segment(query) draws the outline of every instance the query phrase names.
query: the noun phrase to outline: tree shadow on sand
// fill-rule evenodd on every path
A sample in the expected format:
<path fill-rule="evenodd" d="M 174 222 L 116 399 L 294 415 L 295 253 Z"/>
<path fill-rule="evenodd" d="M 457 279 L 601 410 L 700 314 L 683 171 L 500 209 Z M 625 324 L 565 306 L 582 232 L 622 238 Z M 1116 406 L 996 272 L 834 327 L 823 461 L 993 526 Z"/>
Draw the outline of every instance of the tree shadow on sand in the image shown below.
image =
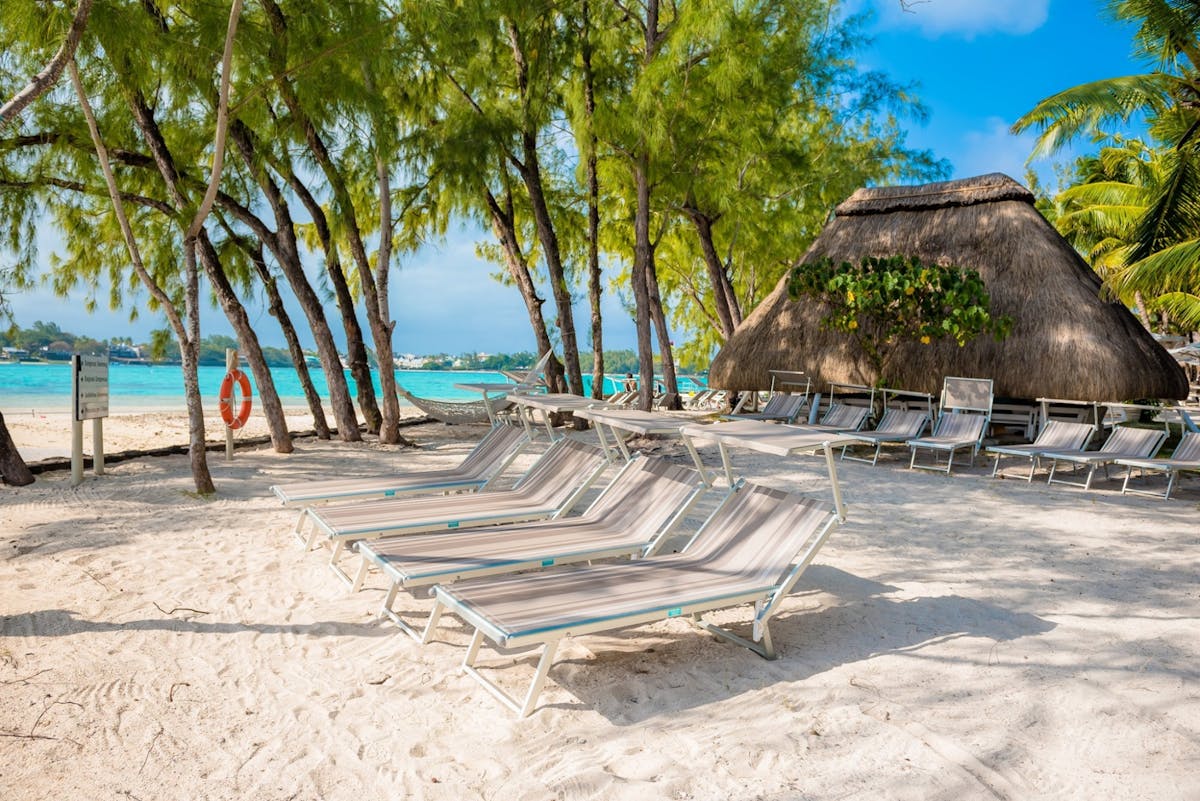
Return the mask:
<path fill-rule="evenodd" d="M 159 618 L 145 618 L 121 622 L 86 619 L 73 610 L 49 609 L 0 617 L 0 636 L 40 637 L 67 636 L 88 633 L 159 631 L 182 633 L 227 635 L 249 632 L 269 635 L 276 634 L 306 637 L 328 636 L 357 637 L 373 637 L 394 636 L 394 632 L 374 622 L 360 624 L 341 621 L 319 621 L 301 624 L 234 622 L 206 622 L 196 619 L 194 610 L 177 610 L 181 617 L 172 617 L 169 613 Z"/>

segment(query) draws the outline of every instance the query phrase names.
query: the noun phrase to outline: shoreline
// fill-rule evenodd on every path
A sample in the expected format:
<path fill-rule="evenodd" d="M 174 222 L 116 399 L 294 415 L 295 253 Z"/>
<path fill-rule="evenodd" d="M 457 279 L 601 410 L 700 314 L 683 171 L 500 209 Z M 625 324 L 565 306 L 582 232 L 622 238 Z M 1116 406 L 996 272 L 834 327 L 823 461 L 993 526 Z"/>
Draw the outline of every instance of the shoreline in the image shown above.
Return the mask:
<path fill-rule="evenodd" d="M 165 448 L 187 447 L 190 437 L 186 409 L 117 411 L 104 418 L 102 427 L 105 455 L 129 451 L 153 451 Z M 5 424 L 22 458 L 29 464 L 71 457 L 72 416 L 69 410 L 30 413 L 3 413 Z M 245 426 L 235 432 L 235 442 L 270 436 L 266 421 L 260 410 L 256 409 Z M 302 431 L 313 430 L 312 416 L 306 406 L 285 406 L 284 413 L 288 431 Z M 225 427 L 216 408 L 205 408 L 205 441 L 223 443 Z M 89 421 L 84 421 L 84 455 L 90 457 L 94 451 L 92 443 L 93 427 Z M 409 404 L 401 403 L 401 421 L 423 418 L 424 413 Z M 332 427 L 334 423 L 331 409 L 326 408 L 326 420 Z"/>

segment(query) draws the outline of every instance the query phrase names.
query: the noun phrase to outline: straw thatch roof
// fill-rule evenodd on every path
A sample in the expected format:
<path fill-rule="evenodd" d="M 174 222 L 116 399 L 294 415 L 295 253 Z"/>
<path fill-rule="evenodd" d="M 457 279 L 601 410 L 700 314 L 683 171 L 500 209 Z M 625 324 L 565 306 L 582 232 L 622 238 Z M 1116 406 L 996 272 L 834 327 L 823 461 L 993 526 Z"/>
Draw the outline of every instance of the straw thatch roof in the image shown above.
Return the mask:
<path fill-rule="evenodd" d="M 980 273 L 990 294 L 993 314 L 1013 317 L 1012 334 L 999 344 L 987 333 L 961 348 L 951 341 L 898 345 L 888 365 L 890 386 L 937 393 L 945 375 L 993 378 L 997 396 L 1032 399 L 1039 397 L 1084 400 L 1187 397 L 1187 381 L 1179 366 L 1122 304 L 1102 300 L 1100 278 L 1036 210 L 1032 193 L 1010 178 L 998 173 L 968 179 L 913 186 L 860 189 L 836 209 L 836 215 L 800 261 L 809 262 L 824 257 L 857 263 L 863 256 L 914 255 L 927 262 L 974 268 Z M 786 293 L 786 277 L 747 318 L 712 363 L 710 385 L 734 390 L 761 389 L 770 385 L 769 369 L 807 370 L 818 387 L 831 381 L 872 384 L 878 379 L 861 350 L 844 335 L 821 327 L 827 306 L 811 299 L 791 300 Z"/>

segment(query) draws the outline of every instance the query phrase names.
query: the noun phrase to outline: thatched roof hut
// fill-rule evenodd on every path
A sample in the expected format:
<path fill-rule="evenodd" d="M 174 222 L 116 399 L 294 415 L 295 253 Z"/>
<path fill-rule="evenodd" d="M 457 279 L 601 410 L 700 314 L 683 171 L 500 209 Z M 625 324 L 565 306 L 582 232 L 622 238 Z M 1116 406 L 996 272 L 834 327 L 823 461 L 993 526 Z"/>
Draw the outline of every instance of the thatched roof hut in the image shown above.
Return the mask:
<path fill-rule="evenodd" d="M 838 207 L 834 218 L 800 261 L 809 262 L 824 257 L 857 263 L 863 256 L 914 255 L 927 262 L 973 268 L 980 273 L 990 294 L 992 314 L 1008 315 L 1015 321 L 1010 336 L 1001 343 L 986 333 L 961 349 L 952 341 L 898 345 L 888 364 L 890 386 L 937 393 L 945 375 L 993 378 L 997 396 L 1032 399 L 1042 397 L 1093 401 L 1187 397 L 1187 381 L 1179 367 L 1124 306 L 1101 298 L 1101 281 L 1077 253 L 1035 209 L 1033 194 L 1009 177 L 996 173 L 973 178 L 922 185 L 860 189 Z M 812 299 L 790 300 L 785 278 L 747 318 L 712 363 L 709 385 L 736 390 L 767 388 L 770 369 L 807 370 L 819 387 L 831 381 L 870 384 L 878 379 L 861 349 L 841 333 L 821 327 L 828 306 Z"/>

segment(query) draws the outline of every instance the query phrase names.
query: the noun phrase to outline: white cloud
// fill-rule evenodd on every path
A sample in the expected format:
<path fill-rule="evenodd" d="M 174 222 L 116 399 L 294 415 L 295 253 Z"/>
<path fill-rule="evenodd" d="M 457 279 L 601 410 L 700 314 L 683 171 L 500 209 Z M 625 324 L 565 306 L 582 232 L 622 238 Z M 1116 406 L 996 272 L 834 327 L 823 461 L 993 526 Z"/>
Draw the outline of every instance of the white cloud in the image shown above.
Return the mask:
<path fill-rule="evenodd" d="M 969 39 L 979 34 L 992 33 L 1027 34 L 1041 27 L 1047 21 L 1049 0 L 906 0 L 872 0 L 878 9 L 882 26 L 888 28 L 917 28 L 926 36 L 957 35 Z"/>
<path fill-rule="evenodd" d="M 1032 151 L 1035 137 L 1031 132 L 1015 135 L 1010 132 L 1010 123 L 996 117 L 987 118 L 984 129 L 965 132 L 961 138 L 961 144 L 957 151 L 948 154 L 954 166 L 955 177 L 962 178 L 994 172 L 1002 172 L 1024 184 L 1026 161 Z M 1036 162 L 1033 167 L 1047 166 Z"/>

